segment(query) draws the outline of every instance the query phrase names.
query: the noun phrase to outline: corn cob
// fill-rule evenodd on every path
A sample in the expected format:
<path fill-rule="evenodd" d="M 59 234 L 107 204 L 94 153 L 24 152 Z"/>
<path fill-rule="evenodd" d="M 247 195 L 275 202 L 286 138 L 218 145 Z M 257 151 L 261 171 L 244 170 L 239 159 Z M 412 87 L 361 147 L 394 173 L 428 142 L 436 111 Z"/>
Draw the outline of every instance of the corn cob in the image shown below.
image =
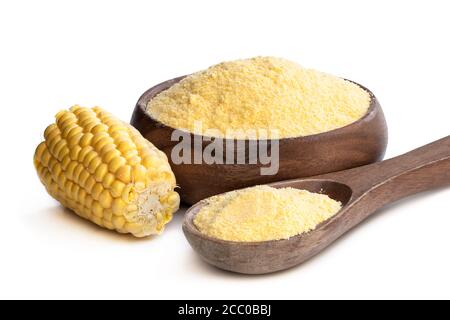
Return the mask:
<path fill-rule="evenodd" d="M 179 196 L 174 190 L 176 185 L 175 178 L 165 154 L 148 141 L 133 127 L 119 120 L 99 107 L 89 108 L 75 106 L 68 110 L 63 110 L 56 114 L 56 122 L 48 126 L 44 133 L 45 140 L 37 147 L 34 157 L 34 164 L 40 179 L 51 196 L 80 216 L 93 222 L 102 227 L 124 233 L 130 233 L 137 237 L 143 237 L 162 232 L 166 223 L 170 221 L 179 204 Z"/>

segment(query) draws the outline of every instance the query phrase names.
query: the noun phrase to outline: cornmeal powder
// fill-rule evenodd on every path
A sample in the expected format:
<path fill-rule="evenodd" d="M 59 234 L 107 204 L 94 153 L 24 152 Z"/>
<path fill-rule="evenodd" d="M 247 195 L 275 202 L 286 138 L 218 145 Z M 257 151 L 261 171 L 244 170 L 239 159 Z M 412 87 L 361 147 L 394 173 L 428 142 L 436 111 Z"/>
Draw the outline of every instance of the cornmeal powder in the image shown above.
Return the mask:
<path fill-rule="evenodd" d="M 284 59 L 271 57 L 258 57 L 254 58 L 221 63 L 191 75 L 159 94 L 148 103 L 147 110 L 152 117 L 166 125 L 196 133 L 195 126 L 196 121 L 201 121 L 203 133 L 208 129 L 220 130 L 214 136 L 225 137 L 227 130 L 245 130 L 252 129 L 277 130 L 280 138 L 312 135 L 343 127 L 356 121 L 366 114 L 370 105 L 370 97 L 369 93 L 353 83 L 331 75 L 302 67 L 295 63 Z"/>
<path fill-rule="evenodd" d="M 269 186 L 258 186 L 230 192 L 207 199 L 207 203 L 197 214 L 194 220 L 194 224 L 202 233 L 215 238 L 232 241 L 261 241 L 287 239 L 293 236 L 310 231 L 315 229 L 317 225 L 335 215 L 342 207 L 341 203 L 332 199 L 325 195 L 292 188 L 277 189 Z"/>

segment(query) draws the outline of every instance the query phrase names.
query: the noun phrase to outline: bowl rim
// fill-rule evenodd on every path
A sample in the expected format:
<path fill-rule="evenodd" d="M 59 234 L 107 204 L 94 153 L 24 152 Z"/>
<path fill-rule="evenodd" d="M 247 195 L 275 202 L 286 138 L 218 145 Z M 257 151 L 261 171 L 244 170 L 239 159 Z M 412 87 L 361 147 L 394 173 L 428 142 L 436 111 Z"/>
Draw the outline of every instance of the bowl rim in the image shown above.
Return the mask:
<path fill-rule="evenodd" d="M 155 123 L 159 128 L 173 131 L 177 130 L 193 137 L 202 137 L 209 141 L 213 139 L 221 138 L 225 141 L 231 141 L 242 142 L 255 141 L 251 139 L 229 139 L 222 137 L 209 136 L 201 135 L 184 130 L 174 128 L 163 123 L 151 116 L 146 110 L 147 103 L 160 93 L 166 90 L 183 79 L 190 75 L 184 75 L 158 83 L 147 90 L 140 96 L 136 104 L 135 108 L 138 108 L 144 117 Z M 381 108 L 378 100 L 371 90 L 356 82 L 348 79 L 340 78 L 356 85 L 368 93 L 370 97 L 370 105 L 365 115 L 357 120 L 345 126 L 312 135 L 288 137 L 276 139 L 257 139 L 256 141 L 292 141 L 301 139 L 307 141 L 312 141 L 330 136 L 330 137 L 335 135 L 338 130 L 346 130 L 360 125 L 372 119 Z M 158 91 L 159 87 L 163 87 L 168 84 L 171 84 L 166 88 Z M 150 99 L 147 98 L 151 93 L 152 95 Z M 158 90 L 157 93 L 153 91 Z"/>

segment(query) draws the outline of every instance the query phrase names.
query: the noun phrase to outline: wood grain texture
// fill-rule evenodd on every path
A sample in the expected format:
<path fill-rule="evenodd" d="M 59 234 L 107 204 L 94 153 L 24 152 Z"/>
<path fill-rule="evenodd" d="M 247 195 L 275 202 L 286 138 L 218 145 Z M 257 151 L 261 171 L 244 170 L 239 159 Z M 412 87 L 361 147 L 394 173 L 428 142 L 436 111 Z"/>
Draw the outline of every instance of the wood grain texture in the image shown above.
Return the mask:
<path fill-rule="evenodd" d="M 343 203 L 343 208 L 338 214 L 321 224 L 313 231 L 284 240 L 247 243 L 224 241 L 208 237 L 200 233 L 193 223 L 193 219 L 205 202 L 200 202 L 192 207 L 187 211 L 183 225 L 183 230 L 190 244 L 199 255 L 209 263 L 223 269 L 240 273 L 251 274 L 263 274 L 291 268 L 307 260 L 323 250 L 345 233 L 350 230 L 382 207 L 403 198 L 420 192 L 450 185 L 450 136 L 406 154 L 386 161 L 344 171 L 322 175 L 314 178 L 292 180 L 270 184 L 276 188 L 291 187 L 308 190 L 312 192 L 322 192 Z"/>
<path fill-rule="evenodd" d="M 151 118 L 145 110 L 148 102 L 156 95 L 184 78 L 180 77 L 162 83 L 146 91 L 139 99 L 133 113 L 131 124 L 140 131 L 142 135 L 167 154 L 178 183 L 180 187 L 181 200 L 188 204 L 192 204 L 207 197 L 228 191 L 259 184 L 264 184 L 288 179 L 306 177 L 337 171 L 369 164 L 383 159 L 387 145 L 388 134 L 384 114 L 375 96 L 367 89 L 361 86 L 365 90 L 371 94 L 371 104 L 368 113 L 361 119 L 345 127 L 324 133 L 303 137 L 288 138 L 279 140 L 279 170 L 276 175 L 266 176 L 260 174 L 260 168 L 267 166 L 260 163 L 254 164 L 211 164 L 174 164 L 170 159 L 171 150 L 179 141 L 171 141 L 171 135 L 174 129 L 164 125 Z M 206 147 L 210 142 L 202 143 L 202 148 Z M 248 139 L 246 145 L 246 154 L 248 157 Z M 192 139 L 196 136 L 191 134 Z"/>

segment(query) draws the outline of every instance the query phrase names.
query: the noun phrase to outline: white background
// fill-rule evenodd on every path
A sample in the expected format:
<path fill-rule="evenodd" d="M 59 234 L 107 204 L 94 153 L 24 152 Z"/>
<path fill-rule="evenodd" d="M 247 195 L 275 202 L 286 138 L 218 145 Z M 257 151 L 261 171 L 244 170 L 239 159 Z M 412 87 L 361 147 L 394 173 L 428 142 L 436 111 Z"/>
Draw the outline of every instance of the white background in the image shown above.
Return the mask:
<path fill-rule="evenodd" d="M 245 276 L 223 272 L 203 263 L 189 247 L 181 231 L 183 211 L 179 212 L 162 235 L 152 239 L 138 240 L 100 229 L 66 211 L 48 196 L 36 176 L 32 162 L 34 149 L 41 140 L 43 131 L 58 110 L 76 104 L 87 106 L 100 105 L 125 120 L 129 120 L 136 100 L 144 90 L 164 80 L 202 69 L 220 61 L 262 55 L 281 56 L 311 67 L 357 81 L 371 89 L 378 97 L 385 111 L 390 131 L 389 157 L 398 155 L 449 134 L 450 12 L 448 1 L 294 1 L 80 1 L 1 1 L 0 6 L 0 93 L 1 144 L 0 298 L 270 298 L 450 298 L 450 255 L 449 250 L 450 234 L 449 189 L 414 197 L 384 209 L 313 260 L 289 271 L 263 276 Z"/>

